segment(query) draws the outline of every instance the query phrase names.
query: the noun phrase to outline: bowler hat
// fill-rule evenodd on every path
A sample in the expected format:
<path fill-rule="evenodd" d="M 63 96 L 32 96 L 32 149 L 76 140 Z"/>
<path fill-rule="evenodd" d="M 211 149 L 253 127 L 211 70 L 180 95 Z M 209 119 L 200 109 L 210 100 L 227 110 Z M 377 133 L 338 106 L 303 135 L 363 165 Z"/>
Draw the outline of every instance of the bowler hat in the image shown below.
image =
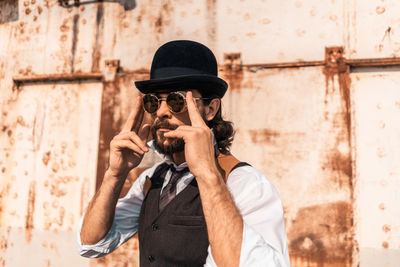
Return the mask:
<path fill-rule="evenodd" d="M 217 95 L 218 97 L 222 98 L 228 87 L 227 83 L 222 79 L 218 77 L 218 67 L 216 59 L 211 50 L 205 46 L 197 42 L 186 40 L 175 40 L 167 43 L 161 46 L 156 52 L 153 59 L 150 74 L 150 80 L 136 81 L 135 84 L 141 93 L 150 93 L 156 91 L 186 89 L 197 89 L 205 96 Z"/>

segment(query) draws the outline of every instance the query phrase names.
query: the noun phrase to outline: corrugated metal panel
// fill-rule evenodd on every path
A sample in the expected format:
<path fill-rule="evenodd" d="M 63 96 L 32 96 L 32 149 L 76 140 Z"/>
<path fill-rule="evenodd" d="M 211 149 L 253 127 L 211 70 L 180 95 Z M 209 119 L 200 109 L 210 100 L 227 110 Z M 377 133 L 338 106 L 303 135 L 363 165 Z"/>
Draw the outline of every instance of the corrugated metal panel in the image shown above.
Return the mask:
<path fill-rule="evenodd" d="M 354 219 L 357 224 L 356 238 L 359 244 L 361 266 L 398 266 L 400 262 L 400 208 L 398 204 L 400 200 L 400 116 L 400 68 L 385 69 L 379 68 L 369 68 L 367 69 L 355 69 L 352 75 L 352 103 L 354 118 L 356 126 L 354 130 L 356 168 L 355 178 L 356 184 L 355 190 L 357 210 Z"/>
<path fill-rule="evenodd" d="M 231 91 L 224 100 L 226 114 L 234 120 L 237 134 L 232 151 L 243 160 L 250 162 L 268 176 L 276 186 L 284 204 L 292 266 L 350 266 L 352 257 L 352 209 L 351 162 L 345 106 L 337 76 L 325 79 L 322 67 L 312 67 L 303 69 L 244 71 L 238 87 Z"/>
<path fill-rule="evenodd" d="M 35 84 L 25 84 L 15 89 L 13 97 L 2 103 L 0 146 L 1 160 L 0 164 L 1 190 L 1 229 L 10 237 L 4 239 L 5 245 L 3 259 L 7 266 L 43 266 L 42 260 L 46 259 L 53 266 L 67 266 L 65 258 L 79 258 L 71 249 L 65 250 L 61 247 L 75 248 L 75 231 L 78 221 L 94 191 L 100 109 L 101 83 L 88 81 L 83 83 Z M 54 255 L 45 251 L 63 249 Z M 21 249 L 28 251 L 25 257 L 20 257 Z"/>
<path fill-rule="evenodd" d="M 186 1 L 180 0 L 144 1 L 86 2 L 76 6 L 70 0 L 67 7 L 60 6 L 59 1 L 37 0 L 18 1 L 2 0 L 0 4 L 0 205 L 0 266 L 61 266 L 114 265 L 137 266 L 137 240 L 133 240 L 105 259 L 88 261 L 77 256 L 74 247 L 75 229 L 84 207 L 94 191 L 96 180 L 96 158 L 100 167 L 106 161 L 108 143 L 130 111 L 131 99 L 138 94 L 131 81 L 147 76 L 153 53 L 160 44 L 173 39 L 193 39 L 204 43 L 214 50 L 220 63 L 236 52 L 234 70 L 223 72 L 231 88 L 224 101 L 227 116 L 235 122 L 238 131 L 234 151 L 240 158 L 248 161 L 267 174 L 279 190 L 284 204 L 290 249 L 294 266 L 348 266 L 353 255 L 353 265 L 373 266 L 373 258 L 392 266 L 397 263 L 400 248 L 396 216 L 397 170 L 392 163 L 398 161 L 396 145 L 390 146 L 383 141 L 395 140 L 399 132 L 393 100 L 398 98 L 396 72 L 380 73 L 388 69 L 375 69 L 371 73 L 357 71 L 351 78 L 353 94 L 349 96 L 349 65 L 398 64 L 384 59 L 374 62 L 357 59 L 391 57 L 399 53 L 397 12 L 400 6 L 396 1 L 263 1 Z M 340 74 L 337 66 L 325 68 L 325 46 L 344 46 L 344 55 L 352 60 L 344 62 Z M 115 79 L 100 81 L 108 59 L 119 59 L 120 69 Z M 157 159 L 150 154 L 138 170 L 132 173 L 125 187 L 124 193 L 138 174 Z M 370 162 L 380 162 L 386 178 L 378 178 L 377 167 Z M 379 118 L 378 127 L 368 121 L 373 109 Z M 19 76 L 23 82 L 13 83 L 13 76 Z M 368 213 L 377 201 L 379 210 Z M 297 67 L 290 69 L 266 69 L 272 67 Z M 357 242 L 353 242 L 354 223 Z M 365 145 L 363 141 L 380 146 Z M 248 65 L 241 70 L 241 63 Z M 372 96 L 365 98 L 365 91 Z"/>

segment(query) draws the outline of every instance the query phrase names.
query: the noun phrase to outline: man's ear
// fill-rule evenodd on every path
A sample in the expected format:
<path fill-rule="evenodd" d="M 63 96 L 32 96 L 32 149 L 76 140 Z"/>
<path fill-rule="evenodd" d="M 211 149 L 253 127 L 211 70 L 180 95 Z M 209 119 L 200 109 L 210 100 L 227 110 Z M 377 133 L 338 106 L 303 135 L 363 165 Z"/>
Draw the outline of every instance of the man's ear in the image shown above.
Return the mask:
<path fill-rule="evenodd" d="M 207 106 L 205 106 L 205 118 L 207 121 L 211 121 L 214 118 L 218 111 L 220 107 L 221 103 L 221 99 L 217 98 L 213 98 Z"/>

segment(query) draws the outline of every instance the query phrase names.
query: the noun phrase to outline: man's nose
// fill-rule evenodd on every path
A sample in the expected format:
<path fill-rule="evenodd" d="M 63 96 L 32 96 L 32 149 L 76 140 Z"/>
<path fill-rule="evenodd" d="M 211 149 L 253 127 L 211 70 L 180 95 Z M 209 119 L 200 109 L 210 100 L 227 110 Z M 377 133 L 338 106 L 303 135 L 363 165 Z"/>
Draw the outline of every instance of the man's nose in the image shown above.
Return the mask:
<path fill-rule="evenodd" d="M 171 118 L 172 114 L 165 100 L 162 100 L 160 104 L 159 109 L 157 111 L 157 117 L 162 118 Z"/>

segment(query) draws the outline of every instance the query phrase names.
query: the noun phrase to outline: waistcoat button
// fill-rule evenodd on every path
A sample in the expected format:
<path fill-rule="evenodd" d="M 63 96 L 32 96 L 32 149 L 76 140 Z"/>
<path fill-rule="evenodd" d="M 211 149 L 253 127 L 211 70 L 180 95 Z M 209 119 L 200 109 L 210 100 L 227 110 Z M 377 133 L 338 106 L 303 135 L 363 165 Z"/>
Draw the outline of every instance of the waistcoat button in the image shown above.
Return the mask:
<path fill-rule="evenodd" d="M 158 224 L 154 223 L 152 226 L 152 230 L 154 231 L 158 230 Z"/>
<path fill-rule="evenodd" d="M 151 254 L 149 257 L 148 255 L 149 262 L 153 262 L 155 260 L 153 256 Z"/>

